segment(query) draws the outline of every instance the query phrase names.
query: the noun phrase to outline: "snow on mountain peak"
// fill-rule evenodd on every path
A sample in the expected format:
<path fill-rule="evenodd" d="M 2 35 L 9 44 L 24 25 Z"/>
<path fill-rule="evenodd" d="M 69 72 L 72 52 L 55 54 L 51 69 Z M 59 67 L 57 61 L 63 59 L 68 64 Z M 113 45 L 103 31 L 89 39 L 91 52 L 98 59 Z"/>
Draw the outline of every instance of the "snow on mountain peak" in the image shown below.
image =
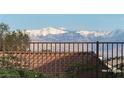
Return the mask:
<path fill-rule="evenodd" d="M 124 41 L 124 30 L 120 30 L 108 31 L 90 31 L 86 30 L 82 31 L 84 30 L 77 31 L 65 30 L 67 29 L 60 27 L 61 28 L 46 27 L 48 28 L 44 28 L 36 30 L 26 30 L 25 33 L 27 33 L 33 42 L 34 41 L 99 41 L 97 40 L 102 41 Z"/>
<path fill-rule="evenodd" d="M 91 36 L 95 36 L 95 37 L 108 35 L 112 32 L 99 31 L 78 31 L 80 32 L 76 32 L 79 33 L 81 35 L 86 37 Z"/>
<path fill-rule="evenodd" d="M 55 35 L 67 33 L 64 28 L 59 28 L 47 27 L 48 28 L 44 28 L 37 30 L 25 30 L 27 31 L 25 32 L 31 36 L 46 36 L 52 34 L 50 35 Z"/>

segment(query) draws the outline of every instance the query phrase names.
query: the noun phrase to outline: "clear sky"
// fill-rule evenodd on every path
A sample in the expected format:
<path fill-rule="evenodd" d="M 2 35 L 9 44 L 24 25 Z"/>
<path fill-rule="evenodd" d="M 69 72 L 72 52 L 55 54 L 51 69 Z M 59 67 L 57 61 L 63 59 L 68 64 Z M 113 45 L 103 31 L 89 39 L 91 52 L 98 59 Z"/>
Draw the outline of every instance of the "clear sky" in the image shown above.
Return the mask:
<path fill-rule="evenodd" d="M 88 30 L 102 30 L 104 31 L 120 29 L 124 29 L 124 15 L 122 14 L 104 14 L 0 14 L 0 22 L 3 22 L 9 25 L 11 29 L 38 29 L 46 27 L 63 27 L 69 30 L 81 30 L 79 29 Z"/>

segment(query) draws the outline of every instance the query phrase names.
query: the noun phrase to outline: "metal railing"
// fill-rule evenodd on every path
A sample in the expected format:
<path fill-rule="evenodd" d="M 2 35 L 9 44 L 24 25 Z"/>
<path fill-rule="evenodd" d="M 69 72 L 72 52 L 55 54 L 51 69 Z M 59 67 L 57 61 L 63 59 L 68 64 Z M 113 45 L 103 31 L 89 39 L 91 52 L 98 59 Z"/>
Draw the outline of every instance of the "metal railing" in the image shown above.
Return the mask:
<path fill-rule="evenodd" d="M 7 67 L 12 66 L 16 68 L 31 69 L 37 70 L 41 72 L 50 74 L 57 75 L 60 77 L 64 74 L 65 74 L 68 76 L 69 74 L 74 75 L 71 77 L 98 77 L 102 78 L 107 77 L 124 77 L 123 72 L 124 74 L 124 55 L 123 57 L 124 49 L 124 42 L 100 42 L 96 41 L 98 42 L 30 42 L 28 46 L 27 45 L 26 50 L 17 50 L 13 48 L 18 47 L 15 45 L 7 46 L 3 45 L 3 51 L 0 52 L 0 58 L 2 58 L 2 60 L 0 66 L 3 67 Z M 7 61 L 8 58 L 9 60 L 9 62 L 5 62 Z M 9 47 L 9 51 L 8 49 Z"/>

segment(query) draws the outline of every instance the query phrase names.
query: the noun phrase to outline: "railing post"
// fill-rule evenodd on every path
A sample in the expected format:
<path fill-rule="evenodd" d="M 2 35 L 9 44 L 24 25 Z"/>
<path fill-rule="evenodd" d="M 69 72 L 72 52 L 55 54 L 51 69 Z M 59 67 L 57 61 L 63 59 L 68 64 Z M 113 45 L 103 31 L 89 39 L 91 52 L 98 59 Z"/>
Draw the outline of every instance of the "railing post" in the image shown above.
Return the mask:
<path fill-rule="evenodd" d="M 96 77 L 98 77 L 98 66 L 99 62 L 98 64 L 99 60 L 99 41 L 97 41 L 96 44 Z"/>

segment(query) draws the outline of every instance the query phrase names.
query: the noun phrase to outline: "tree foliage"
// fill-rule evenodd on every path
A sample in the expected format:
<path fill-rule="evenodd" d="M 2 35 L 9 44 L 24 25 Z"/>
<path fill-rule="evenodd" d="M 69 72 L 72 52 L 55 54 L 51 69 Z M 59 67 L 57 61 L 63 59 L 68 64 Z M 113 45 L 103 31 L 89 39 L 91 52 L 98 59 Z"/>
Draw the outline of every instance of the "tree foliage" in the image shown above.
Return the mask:
<path fill-rule="evenodd" d="M 3 46 L 2 46 L 4 42 L 3 42 L 5 34 L 9 31 L 9 26 L 7 24 L 1 23 L 0 24 L 0 51 L 1 51 Z"/>
<path fill-rule="evenodd" d="M 4 47 L 6 51 L 25 51 L 27 49 L 29 41 L 30 40 L 28 35 L 23 31 L 20 30 L 12 31 L 9 30 L 9 26 L 7 24 L 1 23 L 0 24 L 0 50 L 3 50 L 3 46 Z"/>
<path fill-rule="evenodd" d="M 18 51 L 25 51 L 27 49 L 29 41 L 29 38 L 27 34 L 23 33 L 20 31 L 15 31 L 17 32 L 14 31 L 12 32 L 7 33 L 4 40 L 5 44 L 6 50 L 13 51 L 13 50 Z"/>
<path fill-rule="evenodd" d="M 4 34 L 5 33 L 9 31 L 9 26 L 7 24 L 1 23 L 0 24 L 0 38 L 3 38 Z"/>

